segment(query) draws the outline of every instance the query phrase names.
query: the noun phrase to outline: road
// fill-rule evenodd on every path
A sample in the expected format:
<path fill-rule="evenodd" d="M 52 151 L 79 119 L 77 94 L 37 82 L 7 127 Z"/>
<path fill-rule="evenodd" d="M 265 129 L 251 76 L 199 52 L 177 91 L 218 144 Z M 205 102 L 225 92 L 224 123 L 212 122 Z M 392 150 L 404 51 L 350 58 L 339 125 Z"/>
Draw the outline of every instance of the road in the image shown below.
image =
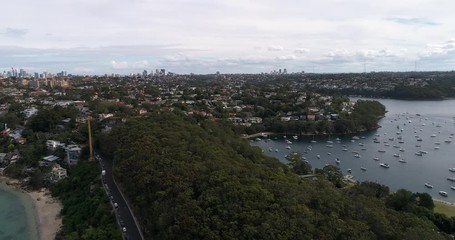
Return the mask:
<path fill-rule="evenodd" d="M 101 162 L 102 169 L 106 171 L 104 176 L 102 176 L 104 187 L 109 190 L 107 191 L 112 204 L 113 205 L 117 215 L 117 219 L 121 228 L 126 227 L 126 232 L 122 231 L 124 235 L 124 239 L 133 240 L 143 240 L 143 238 L 140 231 L 139 226 L 136 222 L 132 212 L 114 180 L 112 169 L 113 165 L 112 161 L 109 161 L 98 154 L 96 158 Z M 115 202 L 118 206 L 116 207 L 114 206 Z"/>

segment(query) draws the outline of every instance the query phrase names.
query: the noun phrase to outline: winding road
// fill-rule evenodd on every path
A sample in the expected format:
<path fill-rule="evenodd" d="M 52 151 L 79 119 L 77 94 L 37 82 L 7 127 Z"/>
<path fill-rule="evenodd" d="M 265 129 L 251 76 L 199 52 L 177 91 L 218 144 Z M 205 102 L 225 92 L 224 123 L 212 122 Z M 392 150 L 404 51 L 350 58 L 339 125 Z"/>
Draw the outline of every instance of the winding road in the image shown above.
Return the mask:
<path fill-rule="evenodd" d="M 118 187 L 115 181 L 112 170 L 113 166 L 113 162 L 109 161 L 98 154 L 95 154 L 96 158 L 100 163 L 103 170 L 105 170 L 105 174 L 102 177 L 103 184 L 106 191 L 115 210 L 117 220 L 121 228 L 123 235 L 124 239 L 133 240 L 142 240 L 144 239 L 140 230 L 140 227 L 135 218 L 131 209 L 122 193 Z"/>

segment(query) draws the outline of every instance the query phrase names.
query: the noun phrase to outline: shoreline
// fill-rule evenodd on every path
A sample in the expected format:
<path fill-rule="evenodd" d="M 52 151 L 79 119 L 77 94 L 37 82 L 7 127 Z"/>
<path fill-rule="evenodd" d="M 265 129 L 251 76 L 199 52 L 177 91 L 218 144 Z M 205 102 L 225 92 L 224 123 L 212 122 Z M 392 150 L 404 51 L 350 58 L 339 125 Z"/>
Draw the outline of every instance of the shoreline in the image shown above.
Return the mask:
<path fill-rule="evenodd" d="M 451 202 L 443 200 L 437 199 L 433 197 L 433 199 L 432 197 L 433 202 L 437 202 L 443 204 L 453 206 L 455 206 L 455 202 Z"/>
<path fill-rule="evenodd" d="M 317 137 L 324 136 L 329 136 L 334 135 L 338 136 L 351 135 L 360 134 L 376 130 L 382 127 L 378 125 L 372 129 L 368 130 L 363 130 L 354 132 L 340 133 L 296 133 L 288 132 L 284 133 L 270 132 L 261 132 L 248 135 L 249 134 L 242 134 L 241 133 L 240 138 L 245 139 L 249 139 L 254 138 L 267 136 L 286 135 L 307 136 L 319 136 Z"/>
<path fill-rule="evenodd" d="M 62 206 L 60 202 L 52 197 L 48 189 L 37 191 L 27 191 L 20 188 L 20 180 L 14 179 L 4 176 L 0 176 L 0 184 L 5 185 L 14 190 L 21 193 L 29 199 L 33 208 L 35 225 L 37 231 L 39 236 L 37 236 L 40 240 L 54 239 L 56 235 L 60 230 L 62 225 L 62 220 L 60 216 L 60 211 L 62 210 Z"/>

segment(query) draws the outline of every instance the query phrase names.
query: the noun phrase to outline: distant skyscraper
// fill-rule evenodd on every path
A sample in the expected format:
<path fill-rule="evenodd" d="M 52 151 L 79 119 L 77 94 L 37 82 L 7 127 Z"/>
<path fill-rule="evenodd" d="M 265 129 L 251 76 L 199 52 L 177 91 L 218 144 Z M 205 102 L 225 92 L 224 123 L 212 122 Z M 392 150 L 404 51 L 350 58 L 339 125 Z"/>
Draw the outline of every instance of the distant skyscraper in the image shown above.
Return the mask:
<path fill-rule="evenodd" d="M 166 69 L 161 69 L 160 73 L 163 77 L 164 76 L 166 75 L 165 70 Z"/>
<path fill-rule="evenodd" d="M 283 74 L 287 74 L 287 69 L 285 67 L 283 70 Z"/>

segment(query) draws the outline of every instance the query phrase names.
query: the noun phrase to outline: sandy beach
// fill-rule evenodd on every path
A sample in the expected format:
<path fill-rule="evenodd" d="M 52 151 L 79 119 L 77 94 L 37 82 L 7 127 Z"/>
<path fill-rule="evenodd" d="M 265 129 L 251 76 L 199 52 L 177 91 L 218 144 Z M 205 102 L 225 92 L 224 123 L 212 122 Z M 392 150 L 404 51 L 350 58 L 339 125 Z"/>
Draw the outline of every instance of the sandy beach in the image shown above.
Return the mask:
<path fill-rule="evenodd" d="M 60 216 L 60 212 L 62 208 L 61 204 L 58 200 L 53 198 L 50 193 L 48 189 L 43 189 L 40 191 L 25 191 L 20 188 L 20 182 L 15 179 L 11 179 L 0 175 L 0 182 L 4 182 L 8 185 L 13 186 L 17 189 L 26 194 L 33 200 L 33 203 L 36 213 L 37 220 L 36 218 L 39 234 L 39 238 L 42 240 L 53 240 L 60 229 L 62 225 L 62 221 Z"/>
<path fill-rule="evenodd" d="M 40 239 L 45 240 L 50 239 L 54 239 L 57 232 L 61 229 L 62 221 L 60 216 L 60 212 L 62 208 L 60 202 L 52 197 L 48 189 L 41 191 L 37 191 L 27 192 L 34 201 L 35 207 L 37 212 L 39 232 L 40 234 Z"/>

